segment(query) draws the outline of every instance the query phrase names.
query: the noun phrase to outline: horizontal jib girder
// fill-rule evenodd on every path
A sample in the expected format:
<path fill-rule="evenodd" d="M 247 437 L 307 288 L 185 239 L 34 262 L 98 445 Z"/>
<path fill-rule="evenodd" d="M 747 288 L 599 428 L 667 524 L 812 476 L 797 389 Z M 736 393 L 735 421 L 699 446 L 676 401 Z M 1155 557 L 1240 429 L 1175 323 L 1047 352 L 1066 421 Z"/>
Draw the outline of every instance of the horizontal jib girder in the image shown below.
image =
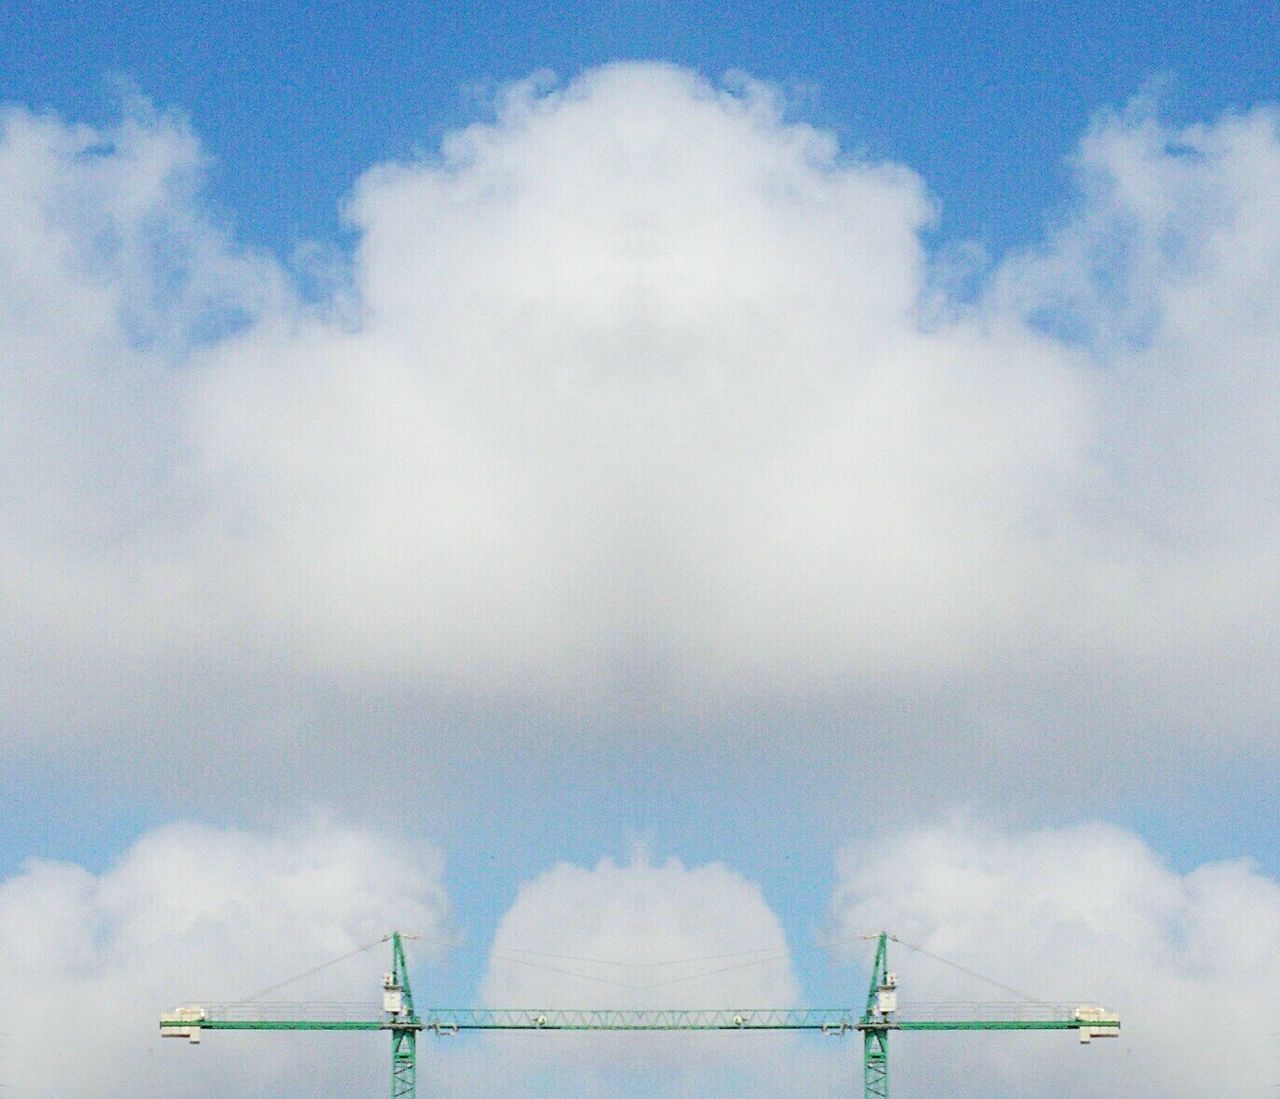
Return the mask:
<path fill-rule="evenodd" d="M 896 1022 L 885 1025 L 870 1024 L 864 1029 L 891 1029 L 905 1031 L 953 1031 L 976 1030 L 1075 1030 L 1083 1028 L 1081 1022 L 1072 1020 L 917 1020 Z"/>
<path fill-rule="evenodd" d="M 478 1030 L 639 1031 L 781 1030 L 849 1030 L 855 1026 L 855 1016 L 848 1009 L 632 1010 L 498 1009 L 431 1009 L 422 1013 L 424 1028 L 446 1032 Z"/>

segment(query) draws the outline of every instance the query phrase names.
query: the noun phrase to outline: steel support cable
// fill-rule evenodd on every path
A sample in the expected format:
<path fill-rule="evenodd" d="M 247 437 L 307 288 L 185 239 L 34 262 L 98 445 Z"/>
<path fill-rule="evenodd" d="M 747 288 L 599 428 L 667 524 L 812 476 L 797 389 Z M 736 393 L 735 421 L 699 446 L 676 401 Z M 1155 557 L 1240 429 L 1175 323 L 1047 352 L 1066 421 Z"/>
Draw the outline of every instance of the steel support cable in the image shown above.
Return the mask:
<path fill-rule="evenodd" d="M 235 1002 L 240 1003 L 251 1003 L 272 992 L 324 970 L 372 949 L 388 941 L 385 936 L 374 942 L 360 947 L 345 954 L 300 973 Z"/>
<path fill-rule="evenodd" d="M 496 952 L 492 952 L 489 957 L 499 960 L 541 971 L 567 976 L 620 988 L 634 990 L 638 987 L 631 983 L 570 970 L 549 966 Z"/>
<path fill-rule="evenodd" d="M 508 948 L 502 952 L 491 952 L 490 957 L 530 968 L 636 991 L 646 991 L 783 960 L 790 956 L 790 950 L 769 952 L 767 948 L 653 962 L 628 962 L 559 954 L 519 948 Z M 640 984 L 544 965 L 513 955 L 518 954 L 621 968 L 650 969 L 751 956 L 763 953 L 768 955 L 731 966 Z M 890 935 L 891 941 L 1017 997 L 1024 1002 L 1045 1005 L 1050 1003 L 919 946 Z M 268 994 L 368 951 L 388 941 L 386 936 L 258 991 L 236 1002 L 251 1003 Z M 851 939 L 821 944 L 828 949 L 839 947 L 855 940 Z M 434 945 L 455 949 L 460 944 L 428 939 Z"/>
<path fill-rule="evenodd" d="M 1018 997 L 1022 1001 L 1044 1006 L 1053 1006 L 1052 1002 L 1029 994 L 941 956 L 926 949 L 912 944 L 891 935 L 888 936 L 891 941 L 930 958 L 969 976 L 982 981 Z"/>
<path fill-rule="evenodd" d="M 504 947 L 504 952 L 549 958 L 557 960 L 630 968 L 653 968 L 707 962 L 763 954 L 771 954 L 779 952 L 777 947 L 763 948 L 710 955 L 652 962 L 631 962 L 558 954 L 522 948 Z"/>
<path fill-rule="evenodd" d="M 688 982 L 702 978 L 713 976 L 788 959 L 791 955 L 785 951 L 771 956 L 713 970 L 672 978 L 638 987 L 639 991 L 660 988 L 675 984 Z"/>
<path fill-rule="evenodd" d="M 789 951 L 780 951 L 763 948 L 655 962 L 636 963 L 558 954 L 517 948 L 507 948 L 516 954 L 624 968 L 649 969 L 714 961 L 770 953 L 765 957 L 711 971 L 685 975 L 647 984 L 637 984 L 539 964 L 506 952 L 491 952 L 490 957 L 531 968 L 635 991 L 649 990 L 784 959 L 789 956 Z M 388 941 L 386 936 L 374 941 L 233 1002 L 242 1004 L 252 1003 L 271 993 L 368 951 Z M 436 946 L 453 949 L 461 945 L 423 936 L 424 940 Z"/>
<path fill-rule="evenodd" d="M 780 952 L 776 947 L 762 948 L 649 962 L 633 962 L 602 958 L 563 954 L 518 947 L 503 947 L 501 951 L 490 951 L 490 957 L 572 976 L 587 976 L 579 973 L 541 966 L 512 955 L 526 955 L 531 957 L 629 969 L 654 969 L 682 965 L 687 965 L 767 954 L 771 956 L 760 961 L 771 961 L 777 956 L 787 956 L 791 953 L 790 948 Z M 457 941 L 450 942 L 426 936 L 416 936 L 420 940 L 448 950 L 461 949 L 463 944 Z M 620 987 L 657 987 L 653 986 L 636 986 L 628 984 Z M 481 948 L 481 943 L 471 944 L 477 949 Z"/>
<path fill-rule="evenodd" d="M 787 959 L 790 952 L 782 951 L 768 956 L 726 967 L 681 976 L 650 983 L 640 984 L 545 965 L 497 952 L 490 954 L 493 958 L 534 969 L 634 991 L 646 991 L 673 985 Z"/>
<path fill-rule="evenodd" d="M 503 954 L 521 954 L 564 961 L 572 961 L 625 968 L 655 968 L 720 960 L 778 952 L 776 947 L 761 948 L 709 955 L 672 959 L 653 962 L 632 962 L 601 958 L 562 954 L 525 948 L 507 946 L 502 948 Z M 445 949 L 460 949 L 463 945 L 460 941 L 449 942 L 421 935 L 420 940 Z M 481 944 L 471 944 L 478 949 Z"/>
<path fill-rule="evenodd" d="M 966 975 L 989 984 L 1013 995 L 1023 1002 L 1053 1006 L 1054 1002 L 1031 995 L 921 947 L 905 941 L 891 934 L 887 936 L 889 940 L 908 949 L 921 954 L 950 967 Z M 862 941 L 876 936 L 860 935 L 818 944 L 823 948 L 830 950 Z"/>

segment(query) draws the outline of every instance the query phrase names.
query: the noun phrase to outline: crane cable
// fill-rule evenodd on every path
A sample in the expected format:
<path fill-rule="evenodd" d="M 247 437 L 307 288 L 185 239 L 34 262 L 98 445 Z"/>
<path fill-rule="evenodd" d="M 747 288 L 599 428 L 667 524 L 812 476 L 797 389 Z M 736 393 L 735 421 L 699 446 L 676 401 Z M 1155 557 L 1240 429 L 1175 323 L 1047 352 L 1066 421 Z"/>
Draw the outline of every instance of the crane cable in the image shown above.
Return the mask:
<path fill-rule="evenodd" d="M 790 956 L 790 951 L 771 952 L 761 949 L 665 961 L 633 963 L 557 954 L 517 948 L 507 948 L 515 953 L 566 961 L 575 961 L 589 964 L 624 967 L 630 969 L 648 969 L 742 957 L 759 954 L 767 956 L 725 967 L 639 985 L 634 983 L 542 965 L 506 952 L 491 951 L 491 957 L 514 964 L 602 984 L 638 991 L 646 991 L 783 960 Z M 890 941 L 1013 995 L 1023 1002 L 1043 1005 L 1050 1002 L 1020 990 L 917 945 L 889 934 Z M 252 1003 L 273 992 L 370 950 L 390 940 L 387 935 L 376 940 L 256 992 L 237 1002 Z M 431 940 L 436 945 L 457 947 L 456 943 L 448 944 Z M 844 944 L 835 942 L 822 944 L 829 948 Z"/>
<path fill-rule="evenodd" d="M 504 947 L 502 952 L 590 964 L 637 969 L 655 968 L 723 960 L 765 954 L 772 954 L 780 952 L 778 947 L 761 948 L 724 953 L 651 962 L 631 962 L 552 953 L 516 947 Z"/>
<path fill-rule="evenodd" d="M 513 948 L 508 948 L 515 953 L 491 951 L 491 957 L 521 966 L 635 991 L 645 991 L 782 960 L 790 955 L 787 951 L 760 949 L 677 959 L 667 961 L 631 963 Z M 645 984 L 637 984 L 540 964 L 513 954 L 523 954 L 559 960 L 636 969 L 649 969 L 667 966 L 694 964 L 763 954 L 768 955 L 734 965 Z M 252 1003 L 271 993 L 329 968 L 389 941 L 388 935 L 260 990 L 235 1002 Z M 455 948 L 460 944 L 426 938 L 436 946 Z"/>
<path fill-rule="evenodd" d="M 1046 1005 L 1052 1002 L 1029 994 L 941 956 L 926 949 L 904 941 L 892 935 L 888 935 L 891 941 L 930 958 L 969 976 L 1012 994 L 1028 1004 Z"/>
<path fill-rule="evenodd" d="M 640 991 L 649 990 L 785 959 L 790 956 L 790 951 L 765 948 L 653 962 L 628 962 L 563 954 L 513 947 L 507 947 L 500 951 L 491 950 L 490 957 L 518 965 L 606 985 Z M 513 955 L 524 955 L 555 960 L 629 969 L 649 969 L 763 955 L 768 956 L 726 967 L 639 985 L 626 981 L 588 974 L 541 964 Z M 1013 995 L 1023 1002 L 1044 1005 L 1052 1002 L 1027 993 L 895 936 L 889 935 L 891 941 Z M 828 950 L 857 940 L 849 939 L 821 944 Z M 455 947 L 459 945 L 429 939 L 438 946 Z"/>
<path fill-rule="evenodd" d="M 785 951 L 777 951 L 764 957 L 720 968 L 642 984 L 544 965 L 500 952 L 491 952 L 490 957 L 529 968 L 634 991 L 646 991 L 786 959 L 790 954 Z M 757 951 L 726 955 L 714 955 L 703 958 L 684 959 L 677 962 L 663 963 L 638 963 L 636 967 L 672 964 L 684 964 L 727 957 L 740 957 L 744 953 L 760 953 Z M 606 962 L 596 959 L 583 959 L 552 955 L 545 955 L 604 965 L 629 965 L 633 963 Z"/>
<path fill-rule="evenodd" d="M 295 982 L 315 974 L 374 948 L 388 941 L 389 937 L 385 936 L 376 941 L 357 948 L 347 953 L 308 970 L 290 977 L 285 980 L 261 990 L 237 1002 L 242 1003 L 251 1003 L 260 999 L 268 994 Z"/>

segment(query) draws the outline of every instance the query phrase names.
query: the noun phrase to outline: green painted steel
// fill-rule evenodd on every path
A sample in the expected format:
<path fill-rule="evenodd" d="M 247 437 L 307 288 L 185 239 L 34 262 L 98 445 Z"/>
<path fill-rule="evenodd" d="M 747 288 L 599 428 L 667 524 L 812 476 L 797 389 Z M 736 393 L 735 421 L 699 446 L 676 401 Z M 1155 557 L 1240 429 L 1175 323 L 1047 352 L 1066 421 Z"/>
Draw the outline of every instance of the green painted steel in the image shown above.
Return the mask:
<path fill-rule="evenodd" d="M 392 1066 L 391 1099 L 416 1099 L 416 1037 L 421 1024 L 414 1010 L 408 970 L 400 932 L 393 932 L 392 937 L 393 969 L 387 991 L 399 993 L 400 1010 L 393 1015 L 391 1023 L 392 1035 Z"/>
<path fill-rule="evenodd" d="M 888 1059 L 888 1035 L 886 1030 L 877 1028 L 864 1030 L 864 1096 L 868 1099 L 887 1099 L 889 1092 Z"/>
<path fill-rule="evenodd" d="M 847 1009 L 763 1009 L 757 1008 L 684 1010 L 471 1009 L 432 1008 L 423 1011 L 424 1029 L 447 1034 L 462 1031 L 755 1031 L 817 1031 L 836 1034 L 851 1031 L 856 1027 L 854 1013 Z"/>
<path fill-rule="evenodd" d="M 199 1030 L 256 1031 L 374 1031 L 391 1029 L 388 1023 L 377 1021 L 287 1019 L 253 1020 L 232 1020 L 207 1018 L 198 1022 Z M 191 1021 L 162 1020 L 160 1024 L 162 1031 L 169 1029 L 188 1029 L 196 1025 Z"/>
<path fill-rule="evenodd" d="M 398 1029 L 393 1030 L 392 1043 L 392 1082 L 391 1093 L 392 1099 L 413 1099 L 416 1094 L 416 1032 L 411 1029 Z"/>
<path fill-rule="evenodd" d="M 1049 1030 L 1080 1030 L 1082 1025 L 1079 1020 L 1045 1020 L 1006 1019 L 1002 1020 L 934 1020 L 901 1021 L 893 1023 L 888 1029 L 903 1031 L 1026 1031 Z"/>
<path fill-rule="evenodd" d="M 894 989 L 887 966 L 887 933 L 882 932 L 878 939 L 864 1011 L 857 1027 L 863 1031 L 864 1044 L 864 1099 L 888 1099 L 889 1091 L 888 1039 L 888 1019 L 881 1011 L 881 992 Z"/>

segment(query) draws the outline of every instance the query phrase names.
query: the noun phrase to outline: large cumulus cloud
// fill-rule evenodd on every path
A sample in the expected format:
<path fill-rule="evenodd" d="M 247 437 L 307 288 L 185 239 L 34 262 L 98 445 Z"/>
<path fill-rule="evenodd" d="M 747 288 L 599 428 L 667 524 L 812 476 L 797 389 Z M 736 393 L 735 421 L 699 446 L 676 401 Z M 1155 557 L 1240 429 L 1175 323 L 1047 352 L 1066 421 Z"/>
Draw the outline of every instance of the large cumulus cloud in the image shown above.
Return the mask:
<path fill-rule="evenodd" d="M 799 1005 L 802 998 L 782 925 L 757 885 L 723 864 L 687 866 L 672 858 L 657 864 L 640 848 L 628 864 L 606 859 L 591 868 L 562 863 L 524 883 L 496 930 L 479 998 L 485 1005 L 508 1008 L 639 1009 L 645 1008 L 746 1010 Z M 749 1032 L 730 1034 L 544 1034 L 498 1034 L 486 1042 L 443 1051 L 427 1070 L 453 1094 L 477 1096 L 520 1094 L 570 1096 L 766 1096 L 819 1093 L 828 1073 L 848 1083 L 854 1067 L 850 1043 L 803 1042 L 792 1035 Z"/>
<path fill-rule="evenodd" d="M 411 748 L 413 778 L 436 782 L 465 729 L 472 744 L 644 745 L 663 760 L 675 743 L 785 745 L 807 764 L 876 750 L 926 802 L 946 772 L 973 793 L 1114 789 L 1115 765 L 1153 757 L 1175 770 L 1221 747 L 1262 754 L 1278 714 L 1273 686 L 1256 669 L 1274 641 L 1276 493 L 1275 274 L 1280 263 L 1276 114 L 1267 108 L 1172 134 L 1143 108 L 1099 120 L 1080 146 L 1080 205 L 1036 252 L 1000 261 L 970 300 L 943 297 L 921 235 L 937 213 L 911 171 L 844 155 L 830 136 L 786 119 L 773 92 L 749 83 L 722 88 L 668 66 L 628 65 L 597 70 L 562 88 L 518 87 L 501 97 L 494 120 L 451 135 L 433 157 L 369 170 L 348 207 L 357 242 L 343 287 L 321 304 L 302 302 L 275 261 L 247 254 L 200 208 L 198 146 L 180 121 L 139 112 L 108 134 L 10 110 L 0 155 L 12 202 L 2 230 L 4 546 L 6 744 L 38 755 L 89 743 L 128 755 L 144 783 L 190 757 L 217 789 L 242 789 L 272 743 L 297 746 L 285 763 L 317 789 L 356 788 L 374 772 L 352 761 Z"/>
<path fill-rule="evenodd" d="M 22 1096 L 219 1095 L 262 1096 L 288 1094 L 305 1063 L 310 1094 L 348 1095 L 387 1075 L 386 1039 L 343 1035 L 210 1034 L 199 1048 L 159 1037 L 158 1016 L 181 1003 L 234 1001 L 380 940 L 394 925 L 442 942 L 449 922 L 440 855 L 431 848 L 398 846 L 391 837 L 314 820 L 267 832 L 175 824 L 147 833 L 106 870 L 96 874 L 74 864 L 34 859 L 0 883 L 0 1003 L 3 1082 Z M 352 1001 L 377 1006 L 387 955 L 383 946 L 270 994 L 267 999 Z"/>
<path fill-rule="evenodd" d="M 838 938 L 886 929 L 929 954 L 890 944 L 892 963 L 899 973 L 903 1002 L 1014 1001 L 1010 988 L 1048 1002 L 1103 1004 L 1122 1013 L 1122 1035 L 1085 1048 L 1063 1034 L 903 1036 L 895 1040 L 894 1074 L 916 1090 L 932 1094 L 1158 1096 L 1189 1099 L 1211 1093 L 1258 1094 L 1274 1084 L 1273 1023 L 1280 1008 L 1280 883 L 1245 860 L 1206 863 L 1182 874 L 1167 866 L 1136 834 L 1095 823 L 1026 832 L 958 820 L 946 826 L 889 835 L 876 845 L 850 845 L 841 855 L 833 915 Z M 961 964 L 967 972 L 938 963 L 933 955 Z M 974 972 L 996 980 L 1002 988 L 975 978 Z"/>

